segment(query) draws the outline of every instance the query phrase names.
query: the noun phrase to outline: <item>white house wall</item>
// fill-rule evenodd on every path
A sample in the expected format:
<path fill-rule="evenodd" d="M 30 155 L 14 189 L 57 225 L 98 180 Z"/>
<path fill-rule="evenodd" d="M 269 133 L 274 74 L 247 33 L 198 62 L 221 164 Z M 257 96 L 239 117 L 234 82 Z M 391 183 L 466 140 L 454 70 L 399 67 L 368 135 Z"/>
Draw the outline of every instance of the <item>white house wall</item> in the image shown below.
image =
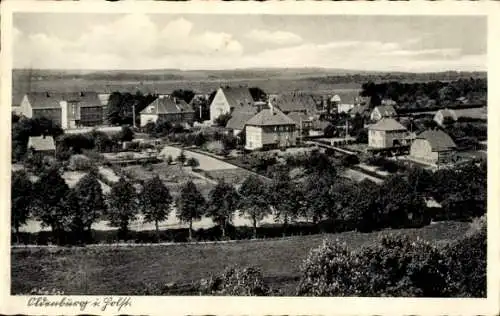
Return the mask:
<path fill-rule="evenodd" d="M 219 88 L 216 93 L 212 102 L 210 106 L 210 120 L 212 123 L 221 115 L 230 113 L 230 106 L 221 88 Z"/>
<path fill-rule="evenodd" d="M 32 118 L 33 115 L 32 110 L 31 104 L 30 104 L 27 96 L 26 94 L 23 98 L 19 107 L 19 112 L 25 116 L 25 117 Z"/>

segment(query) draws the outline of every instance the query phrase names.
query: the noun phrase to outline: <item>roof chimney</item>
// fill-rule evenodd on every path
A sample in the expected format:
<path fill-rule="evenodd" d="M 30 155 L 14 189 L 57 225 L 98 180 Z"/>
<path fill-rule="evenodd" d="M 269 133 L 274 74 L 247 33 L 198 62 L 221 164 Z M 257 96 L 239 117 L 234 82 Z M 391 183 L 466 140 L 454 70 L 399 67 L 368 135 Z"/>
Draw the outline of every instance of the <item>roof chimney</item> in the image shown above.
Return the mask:
<path fill-rule="evenodd" d="M 47 90 L 46 95 L 46 97 L 50 97 L 50 94 Z"/>
<path fill-rule="evenodd" d="M 273 105 L 272 106 L 271 102 L 268 102 L 268 104 L 270 111 L 271 115 L 275 115 L 275 113 Z"/>
<path fill-rule="evenodd" d="M 84 96 L 84 92 L 82 90 L 80 93 L 81 98 L 82 97 Z"/>

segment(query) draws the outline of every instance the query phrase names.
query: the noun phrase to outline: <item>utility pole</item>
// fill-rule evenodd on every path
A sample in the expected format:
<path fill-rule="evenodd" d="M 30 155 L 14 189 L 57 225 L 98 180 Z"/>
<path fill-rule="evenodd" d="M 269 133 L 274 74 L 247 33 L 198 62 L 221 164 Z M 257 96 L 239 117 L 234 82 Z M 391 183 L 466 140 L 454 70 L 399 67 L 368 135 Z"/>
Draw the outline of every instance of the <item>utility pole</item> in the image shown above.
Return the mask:
<path fill-rule="evenodd" d="M 136 126 L 136 120 L 135 115 L 136 117 L 135 112 L 135 101 L 133 105 L 132 108 L 133 106 L 133 112 L 132 110 L 133 114 L 132 112 L 133 118 L 133 127 L 135 130 Z"/>
<path fill-rule="evenodd" d="M 302 144 L 302 119 L 300 115 L 299 120 L 299 134 L 300 144 Z"/>

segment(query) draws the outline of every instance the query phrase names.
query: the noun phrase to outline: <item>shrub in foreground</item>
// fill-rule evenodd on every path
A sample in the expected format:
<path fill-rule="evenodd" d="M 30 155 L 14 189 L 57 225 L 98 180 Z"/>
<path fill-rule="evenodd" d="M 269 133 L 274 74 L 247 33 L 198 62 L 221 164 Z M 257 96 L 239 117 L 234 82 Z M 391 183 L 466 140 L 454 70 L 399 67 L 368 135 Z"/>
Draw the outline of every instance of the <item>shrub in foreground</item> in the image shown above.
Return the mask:
<path fill-rule="evenodd" d="M 447 282 L 448 269 L 444 254 L 436 247 L 420 239 L 411 239 L 406 236 L 394 236 L 390 235 L 382 237 L 373 245 L 353 251 L 335 242 L 325 242 L 321 247 L 312 250 L 302 267 L 302 275 L 297 295 L 320 296 L 395 296 L 418 297 L 439 297 L 451 295 Z"/>
<path fill-rule="evenodd" d="M 269 295 L 270 291 L 264 281 L 260 270 L 254 267 L 246 267 L 242 268 L 236 267 L 229 267 L 222 274 L 201 280 L 200 285 L 200 294 L 211 295 L 247 296 L 262 296 Z"/>

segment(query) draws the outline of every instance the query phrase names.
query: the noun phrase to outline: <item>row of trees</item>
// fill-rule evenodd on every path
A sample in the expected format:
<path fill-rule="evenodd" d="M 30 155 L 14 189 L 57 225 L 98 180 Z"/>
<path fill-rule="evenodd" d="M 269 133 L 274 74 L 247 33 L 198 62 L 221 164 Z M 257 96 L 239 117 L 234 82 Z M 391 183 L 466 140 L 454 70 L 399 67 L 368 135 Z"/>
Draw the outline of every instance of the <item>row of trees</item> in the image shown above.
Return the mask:
<path fill-rule="evenodd" d="M 209 217 L 221 228 L 222 236 L 226 236 L 226 227 L 232 223 L 233 216 L 238 210 L 251 220 L 255 237 L 257 224 L 267 215 L 274 215 L 275 219 L 283 224 L 283 229 L 286 234 L 289 223 L 302 219 L 314 223 L 326 222 L 340 230 L 351 230 L 370 231 L 388 227 L 397 228 L 420 226 L 428 223 L 432 219 L 468 219 L 483 215 L 486 208 L 486 187 L 487 171 L 485 162 L 471 162 L 455 169 L 443 169 L 434 173 L 418 168 L 412 169 L 405 175 L 394 175 L 379 185 L 367 180 L 357 183 L 338 178 L 338 168 L 323 154 L 313 153 L 304 164 L 300 161 L 290 161 L 290 165 L 303 164 L 305 175 L 297 179 L 290 177 L 290 168 L 280 164 L 274 165 L 270 174 L 272 180 L 266 181 L 254 176 L 248 177 L 238 189 L 225 182 L 218 183 L 209 194 L 209 198 L 205 199 L 194 183 L 189 181 L 183 185 L 178 196 L 174 200 L 158 176 L 145 182 L 138 195 L 132 182 L 123 178 L 112 186 L 110 194 L 103 198 L 96 171 L 86 175 L 74 189 L 69 189 L 57 170 L 50 169 L 42 173 L 39 179 L 32 187 L 26 173 L 22 171 L 13 173 L 12 188 L 12 227 L 16 233 L 30 215 L 51 227 L 55 235 L 67 229 L 81 233 L 83 228 L 90 232 L 90 225 L 98 220 L 108 219 L 112 227 L 118 227 L 120 239 L 126 237 L 129 223 L 134 220 L 140 209 L 146 221 L 155 222 L 158 234 L 158 223 L 166 219 L 174 202 L 177 209 L 176 218 L 189 225 L 189 237 L 192 238 L 192 223 L 204 216 Z M 431 197 L 443 206 L 430 212 L 424 201 Z M 101 211 L 101 199 L 106 201 Z"/>
<path fill-rule="evenodd" d="M 487 92 L 487 80 L 484 78 L 476 78 L 462 79 L 447 82 L 443 81 L 434 81 L 407 83 L 399 81 L 393 81 L 377 83 L 370 81 L 362 84 L 361 96 L 371 97 L 371 107 L 380 105 L 382 99 L 390 99 L 396 102 L 399 108 L 423 108 L 439 106 L 443 107 L 457 104 L 457 99 L 462 98 L 466 99 L 469 104 L 485 104 Z"/>

